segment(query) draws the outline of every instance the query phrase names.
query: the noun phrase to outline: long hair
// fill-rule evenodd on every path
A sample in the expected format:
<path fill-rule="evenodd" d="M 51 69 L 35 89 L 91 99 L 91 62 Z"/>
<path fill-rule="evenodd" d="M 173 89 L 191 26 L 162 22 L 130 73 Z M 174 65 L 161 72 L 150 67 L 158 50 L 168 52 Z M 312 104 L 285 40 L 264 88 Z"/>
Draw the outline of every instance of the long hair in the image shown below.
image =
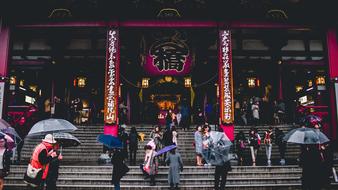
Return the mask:
<path fill-rule="evenodd" d="M 0 137 L 0 141 L 2 138 L 4 141 L 4 149 L 7 150 L 8 149 L 7 140 L 4 135 L 1 135 Z"/>

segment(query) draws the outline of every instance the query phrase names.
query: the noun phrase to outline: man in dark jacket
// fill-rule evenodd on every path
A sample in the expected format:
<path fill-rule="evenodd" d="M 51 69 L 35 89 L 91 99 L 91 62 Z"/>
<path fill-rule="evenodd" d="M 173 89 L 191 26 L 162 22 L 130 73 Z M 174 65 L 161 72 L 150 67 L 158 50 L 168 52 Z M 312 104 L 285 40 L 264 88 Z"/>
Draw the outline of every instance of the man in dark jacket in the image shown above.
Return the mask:
<path fill-rule="evenodd" d="M 225 190 L 226 181 L 228 172 L 229 171 L 231 170 L 230 161 L 226 161 L 228 162 L 223 162 L 223 164 L 221 165 L 216 165 L 215 168 L 215 185 L 214 189 L 217 190 Z M 220 180 L 221 178 L 221 182 L 220 184 Z"/>
<path fill-rule="evenodd" d="M 49 169 L 48 174 L 46 180 L 46 190 L 54 190 L 58 189 L 56 187 L 57 178 L 58 180 L 59 170 L 60 160 L 62 159 L 62 155 L 58 153 L 57 152 L 58 156 L 53 158 L 52 159 L 49 165 Z M 59 144 L 55 144 L 53 149 L 55 150 L 53 151 L 58 151 L 59 147 Z"/>
<path fill-rule="evenodd" d="M 124 163 L 124 158 L 123 154 L 120 149 L 113 149 L 113 156 L 112 154 L 111 160 L 113 167 L 112 179 L 111 183 L 114 184 L 115 190 L 120 190 L 120 181 L 123 176 L 129 171 L 129 169 Z"/>

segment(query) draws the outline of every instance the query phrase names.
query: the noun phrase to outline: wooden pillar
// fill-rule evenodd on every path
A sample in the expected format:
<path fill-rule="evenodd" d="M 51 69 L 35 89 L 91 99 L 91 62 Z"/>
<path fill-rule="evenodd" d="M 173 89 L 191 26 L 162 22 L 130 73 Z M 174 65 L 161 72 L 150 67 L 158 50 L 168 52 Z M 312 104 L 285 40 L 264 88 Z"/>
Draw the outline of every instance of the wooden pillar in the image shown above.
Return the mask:
<path fill-rule="evenodd" d="M 332 141 L 337 139 L 337 103 L 336 99 L 337 93 L 334 92 L 338 90 L 338 89 L 335 89 L 336 84 L 338 84 L 338 47 L 337 34 L 337 30 L 335 29 L 329 29 L 327 33 L 327 44 L 328 56 L 329 72 L 329 76 L 330 80 L 329 83 L 330 101 L 330 105 L 329 110 L 331 118 L 330 119 L 330 132 L 329 137 L 330 135 Z"/>
<path fill-rule="evenodd" d="M 231 34 L 231 30 L 220 30 L 219 33 L 219 79 L 220 111 L 220 126 L 223 130 L 230 140 L 234 140 L 234 110 L 233 87 L 233 82 L 232 63 Z"/>
<path fill-rule="evenodd" d="M 2 118 L 2 114 L 4 113 L 5 107 L 5 83 L 7 76 L 8 65 L 9 61 L 8 62 L 9 56 L 9 50 L 10 46 L 9 42 L 10 38 L 10 31 L 9 27 L 3 25 L 1 21 L 0 24 L 0 78 L 0 118 Z"/>
<path fill-rule="evenodd" d="M 105 81 L 104 109 L 104 134 L 110 134 L 108 135 L 118 136 L 118 110 L 119 88 L 120 84 L 119 77 L 119 64 L 120 60 L 119 43 L 119 34 L 117 29 L 109 29 L 107 32 L 106 60 Z"/>

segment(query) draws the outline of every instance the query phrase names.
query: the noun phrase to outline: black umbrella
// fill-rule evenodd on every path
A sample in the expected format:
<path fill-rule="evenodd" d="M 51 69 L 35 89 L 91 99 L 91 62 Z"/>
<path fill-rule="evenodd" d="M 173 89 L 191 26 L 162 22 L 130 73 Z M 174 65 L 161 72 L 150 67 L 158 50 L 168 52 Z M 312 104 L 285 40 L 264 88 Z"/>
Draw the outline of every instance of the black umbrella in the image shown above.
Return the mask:
<path fill-rule="evenodd" d="M 53 135 L 55 140 L 56 140 L 58 144 L 59 143 L 61 147 L 72 147 L 79 146 L 81 143 L 76 137 L 68 133 L 54 133 Z"/>

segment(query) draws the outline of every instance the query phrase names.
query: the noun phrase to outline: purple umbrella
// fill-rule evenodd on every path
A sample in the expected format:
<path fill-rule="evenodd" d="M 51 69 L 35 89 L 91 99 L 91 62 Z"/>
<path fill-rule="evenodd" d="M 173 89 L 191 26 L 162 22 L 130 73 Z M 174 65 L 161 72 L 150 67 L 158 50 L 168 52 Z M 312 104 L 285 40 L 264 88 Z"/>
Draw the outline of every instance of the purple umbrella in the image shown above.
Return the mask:
<path fill-rule="evenodd" d="M 171 146 L 167 146 L 160 150 L 154 155 L 157 156 L 158 156 L 165 153 L 170 151 L 171 150 L 175 149 L 177 146 L 175 145 L 169 145 Z"/>

